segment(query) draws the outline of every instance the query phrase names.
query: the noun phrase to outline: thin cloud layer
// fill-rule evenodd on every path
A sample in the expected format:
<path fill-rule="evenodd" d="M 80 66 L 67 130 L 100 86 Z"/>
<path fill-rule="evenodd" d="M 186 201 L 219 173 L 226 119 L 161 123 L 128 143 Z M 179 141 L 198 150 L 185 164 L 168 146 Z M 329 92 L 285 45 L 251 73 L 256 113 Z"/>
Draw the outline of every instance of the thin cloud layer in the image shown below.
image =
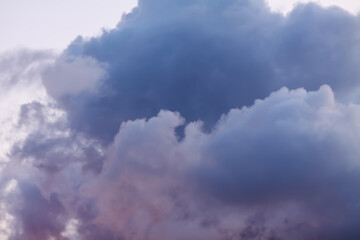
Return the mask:
<path fill-rule="evenodd" d="M 263 1 L 234 0 L 190 1 L 140 0 L 137 8 L 123 17 L 117 28 L 92 39 L 78 38 L 59 56 L 44 52 L 23 51 L 0 59 L 2 110 L 9 114 L 0 116 L 5 130 L 1 134 L 0 215 L 0 239 L 46 240 L 114 239 L 135 240 L 208 240 L 317 239 L 322 240 L 359 239 L 359 208 L 360 192 L 356 187 L 359 177 L 360 106 L 357 101 L 359 85 L 358 54 L 359 19 L 338 8 L 323 8 L 315 4 L 300 5 L 287 17 L 272 13 Z"/>

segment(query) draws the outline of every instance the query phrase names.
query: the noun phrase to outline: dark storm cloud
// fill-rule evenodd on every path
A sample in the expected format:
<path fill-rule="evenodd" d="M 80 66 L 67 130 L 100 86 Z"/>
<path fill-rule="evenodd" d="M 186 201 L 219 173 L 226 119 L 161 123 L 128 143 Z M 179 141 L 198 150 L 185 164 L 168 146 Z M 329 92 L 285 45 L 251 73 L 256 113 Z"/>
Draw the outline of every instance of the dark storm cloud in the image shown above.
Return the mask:
<path fill-rule="evenodd" d="M 53 95 L 61 101 L 69 113 L 74 127 L 104 139 L 111 140 L 119 124 L 125 120 L 152 116 L 162 109 L 180 112 L 188 121 L 202 119 L 210 129 L 222 114 L 232 108 L 244 105 L 251 105 L 256 98 L 262 98 L 283 86 L 293 88 L 304 87 L 312 91 L 327 83 L 344 99 L 353 97 L 347 90 L 359 87 L 359 22 L 358 18 L 339 8 L 323 8 L 315 4 L 300 5 L 286 17 L 272 13 L 263 1 L 236 0 L 214 1 L 144 1 L 139 1 L 139 6 L 130 13 L 124 16 L 116 29 L 104 32 L 101 36 L 87 40 L 80 37 L 69 46 L 65 55 L 81 57 L 91 57 L 105 65 L 109 77 L 102 81 L 100 95 L 88 95 L 64 94 L 64 96 Z M 47 85 L 51 87 L 52 82 L 51 78 L 46 80 Z"/>

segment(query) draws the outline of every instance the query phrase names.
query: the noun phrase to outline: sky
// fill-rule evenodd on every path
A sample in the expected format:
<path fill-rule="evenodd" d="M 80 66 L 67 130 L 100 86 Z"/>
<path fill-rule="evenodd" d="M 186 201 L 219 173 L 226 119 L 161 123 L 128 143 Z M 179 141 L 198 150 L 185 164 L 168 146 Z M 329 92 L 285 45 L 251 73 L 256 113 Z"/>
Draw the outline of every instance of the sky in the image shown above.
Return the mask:
<path fill-rule="evenodd" d="M 0 4 L 0 30 L 3 36 L 0 42 L 0 51 L 4 51 L 20 47 L 27 47 L 39 49 L 47 48 L 52 49 L 63 50 L 77 35 L 91 36 L 100 34 L 102 28 L 109 29 L 115 27 L 123 12 L 129 12 L 136 4 L 136 0 L 106 0 L 102 1 L 98 0 L 78 0 L 74 1 L 68 0 L 61 1 L 53 0 L 49 1 L 45 0 L 35 0 L 31 1 L 21 0 L 3 0 Z"/>
<path fill-rule="evenodd" d="M 101 34 L 102 29 L 109 29 L 114 28 L 120 19 L 122 14 L 128 12 L 137 5 L 137 0 L 79 0 L 73 1 L 67 0 L 59 1 L 35 0 L 31 1 L 21 0 L 2 0 L 0 4 L 0 30 L 3 36 L 0 40 L 0 52 L 8 51 L 16 48 L 23 47 L 38 49 L 54 49 L 57 51 L 61 51 L 75 38 L 79 35 L 89 37 Z M 316 2 L 324 6 L 330 6 L 334 5 L 339 6 L 356 15 L 360 9 L 360 2 L 351 0 L 320 0 Z M 286 14 L 299 2 L 310 2 L 307 0 L 269 0 L 268 2 L 272 10 Z M 56 26 L 56 31 L 53 30 Z"/>
<path fill-rule="evenodd" d="M 360 180 L 360 37 L 359 4 L 349 1 L 296 2 L 253 0 L 168 0 L 111 1 L 63 1 L 57 6 L 50 1 L 4 1 L 0 3 L 0 30 L 3 34 L 0 45 L 0 240 L 301 240 L 306 239 L 329 240 L 360 240 L 360 191 L 358 187 Z"/>

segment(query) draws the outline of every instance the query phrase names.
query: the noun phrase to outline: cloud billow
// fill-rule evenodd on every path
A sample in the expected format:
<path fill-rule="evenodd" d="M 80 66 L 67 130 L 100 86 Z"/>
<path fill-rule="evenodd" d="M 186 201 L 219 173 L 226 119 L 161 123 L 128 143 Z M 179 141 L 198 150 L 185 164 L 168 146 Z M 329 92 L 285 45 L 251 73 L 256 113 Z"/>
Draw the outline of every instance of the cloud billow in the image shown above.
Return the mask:
<path fill-rule="evenodd" d="M 313 3 L 298 5 L 288 16 L 272 13 L 263 0 L 184 0 L 140 0 L 137 8 L 123 16 L 117 27 L 91 39 L 76 38 L 60 56 L 38 52 L 20 52 L 14 57 L 0 61 L 0 79 L 4 84 L 1 99 L 12 105 L 3 112 L 13 111 L 11 116 L 0 116 L 0 120 L 7 129 L 1 135 L 9 144 L 2 146 L 0 176 L 0 238 L 33 240 L 64 239 L 189 240 L 240 240 L 283 239 L 356 240 L 360 238 L 359 200 L 360 191 L 355 187 L 360 180 L 359 150 L 360 132 L 360 106 L 357 99 L 359 84 L 358 51 L 359 19 L 339 8 L 323 8 Z M 14 98 L 14 92 L 23 93 L 24 98 Z"/>
<path fill-rule="evenodd" d="M 185 2 L 175 1 L 140 1 L 138 7 L 124 17 L 115 29 L 104 32 L 101 36 L 85 40 L 80 37 L 71 44 L 64 54 L 84 58 L 92 58 L 105 65 L 108 75 L 102 82 L 100 95 L 83 97 L 69 92 L 57 97 L 68 110 L 74 127 L 102 138 L 109 140 L 113 137 L 119 124 L 125 120 L 152 116 L 162 109 L 181 112 L 188 121 L 199 120 L 205 121 L 205 126 L 210 129 L 220 116 L 231 108 L 252 104 L 255 99 L 264 97 L 283 86 L 293 88 L 304 87 L 312 91 L 324 84 L 329 84 L 339 96 L 345 100 L 350 97 L 347 91 L 358 87 L 358 57 L 359 45 L 357 40 L 359 23 L 356 17 L 338 8 L 325 9 L 315 4 L 300 5 L 286 17 L 271 12 L 263 1 L 231 0 L 210 2 L 198 0 Z M 46 82 L 51 86 L 51 81 Z"/>
<path fill-rule="evenodd" d="M 201 122 L 192 122 L 185 127 L 185 136 L 180 142 L 175 129 L 185 121 L 178 113 L 163 111 L 148 120 L 136 120 L 123 123 L 107 153 L 104 167 L 97 181 L 89 185 L 84 185 L 83 193 L 88 197 L 97 197 L 98 217 L 103 227 L 112 229 L 126 239 L 155 239 L 173 239 L 178 237 L 192 239 L 225 239 L 233 234 L 240 236 L 239 239 L 267 239 L 273 237 L 280 239 L 302 239 L 306 237 L 313 239 L 357 239 L 360 233 L 356 227 L 359 223 L 357 203 L 360 198 L 360 193 L 353 185 L 359 181 L 360 170 L 357 156 L 360 154 L 356 143 L 359 141 L 359 125 L 360 109 L 358 105 L 343 105 L 335 101 L 333 92 L 327 85 L 314 92 L 308 92 L 303 89 L 290 91 L 285 88 L 273 93 L 266 99 L 257 101 L 253 106 L 232 110 L 219 121 L 212 132 L 204 133 Z M 174 231 L 166 232 L 174 227 Z"/>

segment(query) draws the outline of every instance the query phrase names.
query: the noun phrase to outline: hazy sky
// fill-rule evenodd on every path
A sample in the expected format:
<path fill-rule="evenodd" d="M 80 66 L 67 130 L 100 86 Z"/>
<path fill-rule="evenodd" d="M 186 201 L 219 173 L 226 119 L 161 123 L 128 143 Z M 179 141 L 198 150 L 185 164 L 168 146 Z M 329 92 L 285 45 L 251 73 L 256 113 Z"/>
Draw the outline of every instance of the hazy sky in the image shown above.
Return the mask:
<path fill-rule="evenodd" d="M 0 52 L 19 47 L 28 47 L 38 49 L 43 49 L 47 48 L 60 50 L 64 48 L 78 35 L 91 36 L 100 34 L 102 28 L 113 28 L 120 19 L 122 13 L 130 11 L 136 4 L 137 0 L 61 0 L 0 0 L 0 30 L 1 34 L 0 45 Z M 335 4 L 347 9 L 353 13 L 357 13 L 360 8 L 360 1 L 348 0 L 319 0 L 318 2 L 325 6 Z M 288 12 L 299 0 L 269 0 L 271 8 L 275 11 Z M 305 0 L 299 2 L 310 2 Z"/>
<path fill-rule="evenodd" d="M 74 1 L 70 0 L 0 0 L 0 31 L 2 36 L 0 42 L 0 51 L 17 47 L 27 47 L 43 49 L 46 48 L 52 48 L 61 49 L 67 46 L 71 40 L 78 35 L 91 36 L 101 33 L 101 28 L 113 28 L 121 17 L 121 13 L 131 10 L 136 4 L 137 0 L 78 0 Z"/>

